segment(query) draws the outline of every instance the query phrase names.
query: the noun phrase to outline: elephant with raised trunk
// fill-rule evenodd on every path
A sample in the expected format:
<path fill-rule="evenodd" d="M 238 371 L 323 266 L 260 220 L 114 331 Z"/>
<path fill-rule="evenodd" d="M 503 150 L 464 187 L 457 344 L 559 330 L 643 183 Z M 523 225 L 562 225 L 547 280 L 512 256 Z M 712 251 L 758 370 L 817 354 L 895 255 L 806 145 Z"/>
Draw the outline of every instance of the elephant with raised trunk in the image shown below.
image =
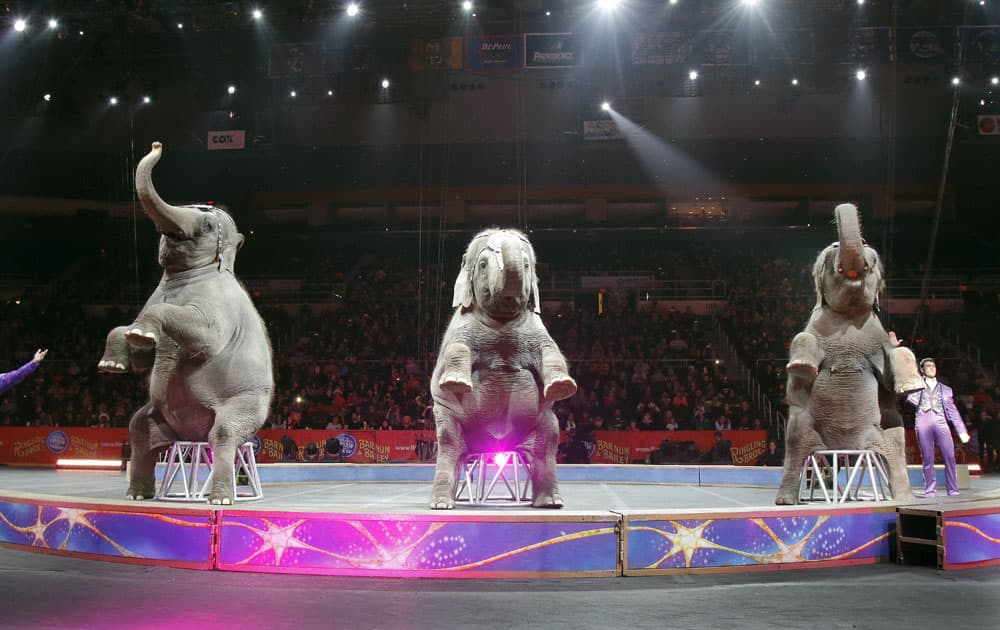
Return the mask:
<path fill-rule="evenodd" d="M 862 240 L 857 209 L 852 204 L 841 204 L 834 209 L 839 240 L 824 249 L 816 259 L 813 270 L 817 301 L 805 329 L 792 340 L 787 368 L 787 394 L 789 409 L 783 477 L 776 499 L 777 505 L 798 503 L 799 479 L 803 463 L 812 451 L 830 449 L 843 450 L 870 449 L 882 455 L 887 462 L 891 493 L 894 500 L 912 498 L 912 493 L 906 467 L 904 431 L 901 417 L 896 408 L 896 395 L 921 389 L 923 385 L 913 353 L 900 345 L 894 333 L 887 334 L 877 316 L 878 295 L 884 289 L 883 268 L 877 252 Z"/>
<path fill-rule="evenodd" d="M 237 448 L 251 438 L 265 421 L 273 392 L 272 354 L 266 328 L 244 288 L 234 275 L 235 254 L 244 241 L 231 216 L 219 206 L 174 206 L 163 201 L 154 189 L 150 173 L 162 154 L 160 143 L 155 143 L 136 169 L 136 190 L 142 206 L 160 233 L 158 260 L 165 273 L 133 323 L 117 327 L 108 334 L 105 351 L 97 367 L 102 371 L 115 373 L 150 370 L 148 402 L 133 415 L 129 427 L 132 457 L 128 498 L 137 500 L 155 497 L 154 471 L 157 452 L 178 440 L 210 442 L 214 454 L 214 470 L 207 500 L 213 504 L 231 504 L 235 499 L 233 471 Z"/>
<path fill-rule="evenodd" d="M 477 234 L 467 247 L 455 286 L 453 305 L 456 309 L 444 337 L 431 382 L 437 431 L 438 453 L 430 505 L 431 509 L 453 509 L 457 469 L 466 453 L 521 450 L 530 464 L 533 507 L 561 508 L 564 503 L 558 489 L 555 464 L 560 429 L 551 405 L 576 393 L 576 382 L 569 376 L 566 361 L 541 320 L 535 252 L 526 236 L 517 230 L 488 229 Z"/>

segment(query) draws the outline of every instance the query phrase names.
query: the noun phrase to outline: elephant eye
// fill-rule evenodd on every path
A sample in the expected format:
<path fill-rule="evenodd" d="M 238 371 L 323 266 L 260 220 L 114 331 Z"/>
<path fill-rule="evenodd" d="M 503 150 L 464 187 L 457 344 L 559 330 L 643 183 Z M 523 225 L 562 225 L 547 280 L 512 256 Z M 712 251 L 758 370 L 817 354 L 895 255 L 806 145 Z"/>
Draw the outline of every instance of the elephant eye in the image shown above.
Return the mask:
<path fill-rule="evenodd" d="M 487 261 L 484 259 L 479 261 L 479 268 L 482 269 L 486 269 L 487 265 L 488 265 Z"/>

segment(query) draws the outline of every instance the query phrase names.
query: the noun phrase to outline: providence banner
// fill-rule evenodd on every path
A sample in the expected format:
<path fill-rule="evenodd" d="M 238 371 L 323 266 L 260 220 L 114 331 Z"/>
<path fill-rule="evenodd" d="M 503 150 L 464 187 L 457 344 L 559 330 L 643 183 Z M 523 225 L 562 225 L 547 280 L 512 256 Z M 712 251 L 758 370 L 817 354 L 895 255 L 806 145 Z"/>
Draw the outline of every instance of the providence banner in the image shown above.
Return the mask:
<path fill-rule="evenodd" d="M 579 37 L 573 33 L 525 33 L 524 38 L 524 68 L 565 67 L 577 66 L 579 62 Z"/>

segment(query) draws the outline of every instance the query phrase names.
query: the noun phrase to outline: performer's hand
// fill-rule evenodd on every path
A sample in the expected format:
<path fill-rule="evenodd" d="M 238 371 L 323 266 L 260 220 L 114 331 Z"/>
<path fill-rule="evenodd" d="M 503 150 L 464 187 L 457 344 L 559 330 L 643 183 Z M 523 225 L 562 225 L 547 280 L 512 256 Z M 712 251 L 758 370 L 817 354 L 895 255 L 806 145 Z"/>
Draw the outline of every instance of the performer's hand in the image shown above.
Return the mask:
<path fill-rule="evenodd" d="M 958 435 L 962 443 L 968 443 L 970 439 L 970 437 L 968 433 L 962 433 Z"/>
<path fill-rule="evenodd" d="M 901 339 L 898 339 L 894 331 L 890 331 L 888 334 L 890 344 L 895 347 L 900 345 L 902 341 Z"/>
<path fill-rule="evenodd" d="M 38 349 L 33 357 L 33 361 L 37 364 L 41 363 L 41 362 L 45 357 L 47 355 L 48 349 Z"/>

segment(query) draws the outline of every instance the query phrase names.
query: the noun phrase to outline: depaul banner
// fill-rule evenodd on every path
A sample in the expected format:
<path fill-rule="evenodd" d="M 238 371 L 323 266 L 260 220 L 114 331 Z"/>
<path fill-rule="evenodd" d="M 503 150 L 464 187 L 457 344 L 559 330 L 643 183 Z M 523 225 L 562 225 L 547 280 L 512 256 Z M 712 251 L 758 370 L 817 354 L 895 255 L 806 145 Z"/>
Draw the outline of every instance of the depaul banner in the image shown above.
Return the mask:
<path fill-rule="evenodd" d="M 480 69 L 521 69 L 522 40 L 520 36 L 512 35 L 497 35 L 495 36 L 470 36 L 465 38 L 465 64 L 467 68 Z"/>
<path fill-rule="evenodd" d="M 572 33 L 525 33 L 524 38 L 524 68 L 569 67 L 578 65 L 580 51 L 578 35 Z"/>

